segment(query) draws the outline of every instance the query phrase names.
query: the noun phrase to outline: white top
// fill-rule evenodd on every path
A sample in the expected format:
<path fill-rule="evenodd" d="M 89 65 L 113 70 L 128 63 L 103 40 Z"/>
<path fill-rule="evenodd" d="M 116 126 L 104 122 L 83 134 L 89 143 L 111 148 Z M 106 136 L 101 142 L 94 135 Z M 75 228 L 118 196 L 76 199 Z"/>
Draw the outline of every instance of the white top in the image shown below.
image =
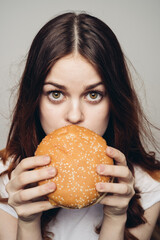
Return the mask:
<path fill-rule="evenodd" d="M 83 239 L 84 240 L 98 240 L 98 234 L 95 233 L 95 227 L 101 223 L 103 216 L 103 207 L 101 204 L 97 204 L 90 207 L 85 208 L 81 209 L 61 209 L 58 214 L 54 226 L 51 221 L 49 225 L 49 231 L 54 232 L 55 235 L 54 240 L 75 240 L 75 239 L 79 240 Z M 140 201 L 144 209 L 146 209 L 150 207 L 159 201 L 160 201 L 160 183 L 151 178 L 148 174 L 138 167 L 135 167 L 135 186 L 138 187 L 141 192 L 141 197 Z M 8 176 L 6 175 L 0 178 L 0 193 L 2 197 L 9 197 L 5 189 L 5 185 L 7 184 L 8 180 Z M 0 203 L 0 208 L 13 216 L 17 218 L 17 215 L 13 208 L 6 204 Z M 0 161 L 0 172 L 4 171 L 8 166 L 4 166 Z"/>

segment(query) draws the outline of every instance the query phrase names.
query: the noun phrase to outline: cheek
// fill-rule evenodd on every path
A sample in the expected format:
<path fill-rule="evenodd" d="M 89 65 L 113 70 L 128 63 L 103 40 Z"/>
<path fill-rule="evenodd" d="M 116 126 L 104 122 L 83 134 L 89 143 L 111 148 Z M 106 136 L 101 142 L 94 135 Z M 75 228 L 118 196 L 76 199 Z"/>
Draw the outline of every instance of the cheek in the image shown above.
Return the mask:
<path fill-rule="evenodd" d="M 105 132 L 107 128 L 109 120 L 110 112 L 109 105 L 108 101 L 106 102 L 105 102 L 101 105 L 100 105 L 93 109 L 88 109 L 88 121 L 92 130 L 96 132 L 98 134 L 102 136 Z"/>
<path fill-rule="evenodd" d="M 105 100 L 107 101 L 104 101 L 99 105 L 97 107 L 94 111 L 92 111 L 95 116 L 95 119 L 99 121 L 100 122 L 105 124 L 107 119 L 109 118 L 110 109 L 109 104 L 109 100 Z"/>
<path fill-rule="evenodd" d="M 58 128 L 59 128 L 60 120 L 62 117 L 63 111 L 59 108 L 53 107 L 53 105 L 49 103 L 42 98 L 40 102 L 39 109 L 39 113 L 41 125 L 45 133 L 48 134 L 54 130 Z"/>
<path fill-rule="evenodd" d="M 110 115 L 109 112 L 105 114 L 104 115 L 99 113 L 99 116 L 97 117 L 95 122 L 97 123 L 97 130 L 98 134 L 102 136 L 102 134 L 103 136 L 108 126 L 109 118 Z M 98 116 L 98 113 L 97 114 Z"/>

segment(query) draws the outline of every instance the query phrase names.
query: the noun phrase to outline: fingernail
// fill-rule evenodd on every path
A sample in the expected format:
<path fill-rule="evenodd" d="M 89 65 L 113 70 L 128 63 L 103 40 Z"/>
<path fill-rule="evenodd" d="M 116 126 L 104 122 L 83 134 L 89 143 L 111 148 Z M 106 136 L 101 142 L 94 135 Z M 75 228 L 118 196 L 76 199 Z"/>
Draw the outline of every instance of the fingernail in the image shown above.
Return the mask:
<path fill-rule="evenodd" d="M 105 168 L 105 166 L 103 165 L 98 165 L 97 169 L 98 173 L 103 173 Z"/>
<path fill-rule="evenodd" d="M 47 171 L 49 175 L 54 176 L 55 174 L 55 168 L 53 167 L 48 167 Z"/>
<path fill-rule="evenodd" d="M 97 183 L 96 186 L 97 190 L 100 191 L 104 190 L 104 184 L 102 183 Z"/>
<path fill-rule="evenodd" d="M 106 151 L 107 151 L 108 154 L 112 154 L 113 153 L 113 149 L 111 147 L 107 147 Z"/>
<path fill-rule="evenodd" d="M 50 156 L 46 156 L 48 155 L 44 156 L 44 160 L 46 163 L 50 162 Z"/>
<path fill-rule="evenodd" d="M 49 182 L 48 185 L 49 192 L 50 190 L 51 192 L 55 190 L 55 183 L 54 182 Z"/>

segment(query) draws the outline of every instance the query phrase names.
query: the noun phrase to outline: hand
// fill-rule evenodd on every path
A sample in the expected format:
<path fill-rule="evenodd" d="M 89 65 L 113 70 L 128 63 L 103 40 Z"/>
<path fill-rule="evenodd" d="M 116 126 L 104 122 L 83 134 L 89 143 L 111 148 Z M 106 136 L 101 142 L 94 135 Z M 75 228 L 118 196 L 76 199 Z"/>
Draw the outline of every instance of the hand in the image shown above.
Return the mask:
<path fill-rule="evenodd" d="M 104 192 L 108 194 L 99 202 L 104 205 L 104 214 L 108 216 L 115 216 L 122 215 L 126 214 L 129 202 L 135 193 L 134 188 L 134 180 L 133 176 L 131 172 L 127 166 L 126 159 L 123 153 L 116 149 L 115 148 L 107 147 L 106 151 L 107 155 L 115 160 L 115 165 L 101 165 L 97 166 L 97 173 L 101 175 L 114 177 L 117 181 L 113 183 L 99 183 L 95 186 L 99 192 Z"/>
<path fill-rule="evenodd" d="M 56 185 L 52 182 L 39 186 L 36 184 L 38 181 L 48 179 L 56 175 L 56 169 L 49 167 L 38 169 L 34 169 L 41 166 L 49 165 L 50 159 L 48 156 L 37 156 L 35 157 L 30 157 L 22 160 L 12 172 L 10 181 L 6 186 L 6 190 L 9 195 L 8 204 L 13 207 L 22 221 L 30 222 L 40 218 L 42 212 L 53 208 L 49 201 L 44 200 L 43 196 L 52 192 L 56 189 Z M 34 182 L 34 187 L 32 186 Z"/>

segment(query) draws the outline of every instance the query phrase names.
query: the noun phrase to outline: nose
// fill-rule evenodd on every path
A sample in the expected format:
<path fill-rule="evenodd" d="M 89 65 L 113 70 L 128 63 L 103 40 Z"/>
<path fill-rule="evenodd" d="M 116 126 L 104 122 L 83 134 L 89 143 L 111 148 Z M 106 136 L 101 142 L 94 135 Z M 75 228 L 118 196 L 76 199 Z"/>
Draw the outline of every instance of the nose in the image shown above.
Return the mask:
<path fill-rule="evenodd" d="M 79 101 L 73 101 L 69 103 L 66 113 L 66 121 L 70 123 L 71 124 L 78 124 L 84 121 L 84 118 L 83 107 Z"/>

